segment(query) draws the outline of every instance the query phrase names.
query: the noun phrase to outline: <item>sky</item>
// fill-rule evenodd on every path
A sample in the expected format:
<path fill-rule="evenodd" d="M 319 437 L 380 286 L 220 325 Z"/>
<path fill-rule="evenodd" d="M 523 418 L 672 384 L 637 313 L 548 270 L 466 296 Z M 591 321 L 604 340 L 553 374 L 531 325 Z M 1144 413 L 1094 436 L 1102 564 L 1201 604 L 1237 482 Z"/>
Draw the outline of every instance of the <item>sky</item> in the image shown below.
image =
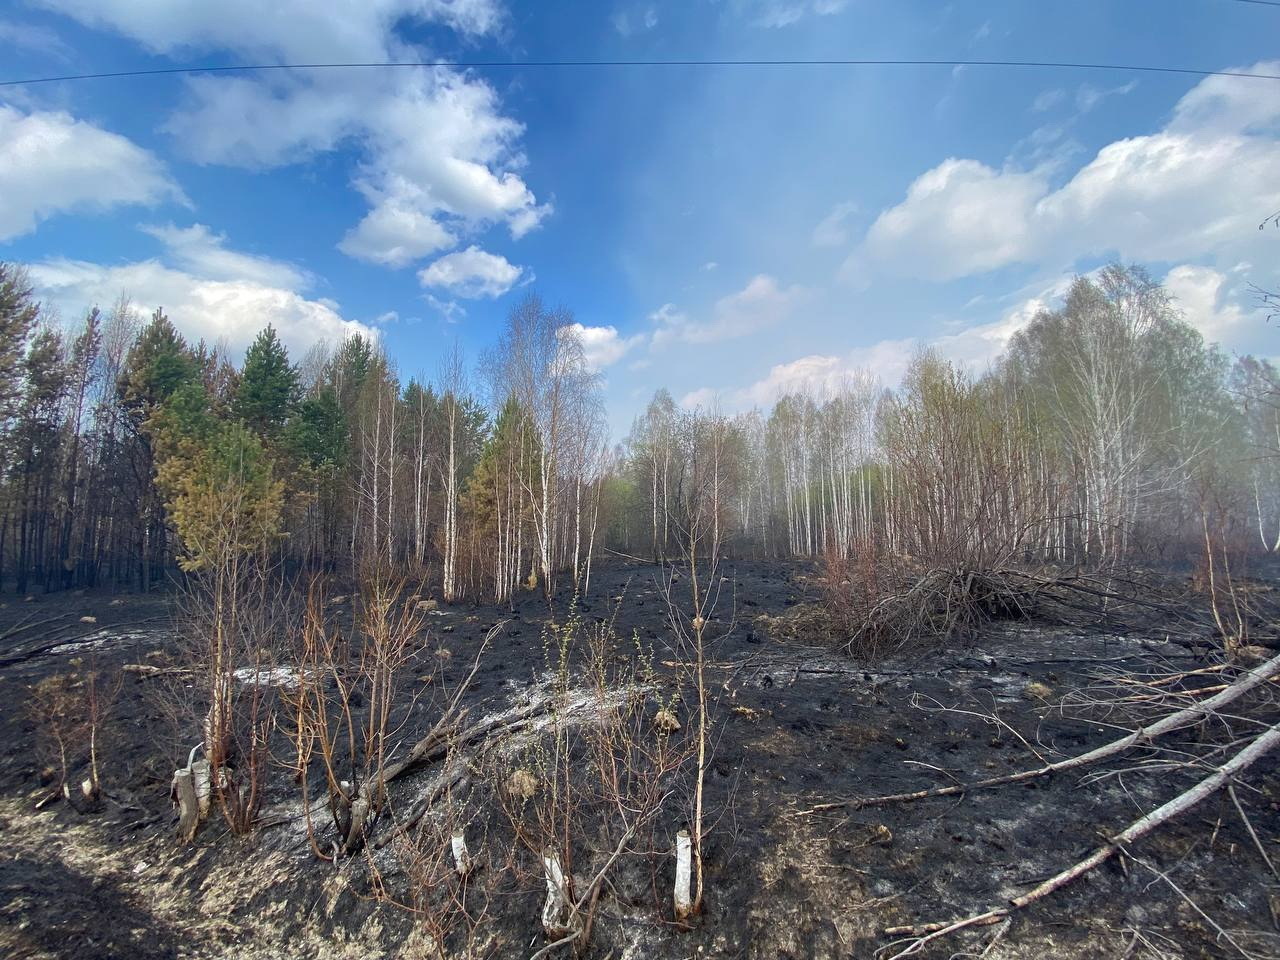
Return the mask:
<path fill-rule="evenodd" d="M 829 388 L 861 369 L 892 386 L 918 348 L 929 345 L 980 373 L 1036 311 L 1054 305 L 1072 279 L 1115 259 L 1140 264 L 1165 283 L 1188 320 L 1226 351 L 1280 356 L 1280 329 L 1269 323 L 1252 287 L 1280 288 L 1280 230 L 1258 225 L 1280 209 L 1280 80 L 1055 68 L 798 65 L 794 66 L 632 66 L 314 69 L 184 74 L 0 86 L 0 259 L 25 264 L 44 305 L 67 321 L 125 294 L 144 312 L 162 306 L 185 335 L 241 350 L 270 322 L 297 358 L 317 342 L 360 331 L 380 337 L 404 376 L 434 376 L 456 343 L 473 360 L 494 342 L 510 308 L 530 291 L 573 312 L 591 363 L 601 374 L 615 440 L 661 386 L 687 407 L 713 404 L 728 412 L 769 405 L 782 390 Z M 0 0 L 0 79 L 183 67 L 405 61 L 844 59 L 1037 60 L 1279 73 L 1280 5 L 1229 0 L 714 0 L 517 3 L 512 0 L 30 0 Z"/>

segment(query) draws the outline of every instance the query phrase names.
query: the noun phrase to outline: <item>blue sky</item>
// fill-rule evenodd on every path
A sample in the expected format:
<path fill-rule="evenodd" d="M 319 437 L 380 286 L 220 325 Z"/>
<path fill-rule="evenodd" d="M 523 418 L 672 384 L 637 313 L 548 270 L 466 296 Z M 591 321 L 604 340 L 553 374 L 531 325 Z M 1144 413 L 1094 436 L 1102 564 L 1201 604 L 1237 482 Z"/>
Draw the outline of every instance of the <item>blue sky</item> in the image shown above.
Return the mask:
<path fill-rule="evenodd" d="M 405 375 L 434 372 L 456 339 L 473 359 L 491 342 L 508 309 L 528 288 L 573 311 L 603 378 L 616 436 L 659 385 L 687 404 L 767 405 L 781 389 L 828 386 L 862 368 L 893 384 L 913 351 L 926 343 L 980 370 L 1038 307 L 1052 303 L 1070 277 L 1117 257 L 1147 265 L 1174 293 L 1190 321 L 1229 350 L 1280 354 L 1249 284 L 1280 286 L 1280 230 L 1257 231 L 1258 221 L 1280 207 L 1280 82 L 1117 72 L 941 67 L 640 67 L 313 71 L 134 78 L 0 88 L 0 257 L 27 264 L 43 299 L 68 319 L 126 292 L 141 307 L 164 306 L 185 333 L 243 349 L 258 327 L 272 321 L 295 353 L 351 329 L 376 329 Z M 883 58 L 1063 60 L 1279 72 L 1280 7 L 1223 0 L 1089 0 L 928 3 L 923 0 L 730 0 L 516 4 L 499 0 L 391 0 L 192 3 L 179 0 L 43 0 L 0 5 L 4 77 L 185 66 L 445 58 L 450 60 Z"/>

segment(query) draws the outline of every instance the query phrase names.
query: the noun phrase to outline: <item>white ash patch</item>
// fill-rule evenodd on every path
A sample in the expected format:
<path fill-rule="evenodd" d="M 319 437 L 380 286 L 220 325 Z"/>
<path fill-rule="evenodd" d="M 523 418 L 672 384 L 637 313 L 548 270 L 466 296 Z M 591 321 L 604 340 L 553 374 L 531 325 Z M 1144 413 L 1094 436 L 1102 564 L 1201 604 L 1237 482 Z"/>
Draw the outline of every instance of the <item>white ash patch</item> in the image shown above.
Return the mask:
<path fill-rule="evenodd" d="M 163 634 L 144 631 L 131 631 L 117 632 L 105 628 L 82 639 L 69 641 L 43 652 L 47 655 L 62 655 L 128 644 L 155 644 L 161 641 Z"/>
<path fill-rule="evenodd" d="M 244 667 L 236 669 L 233 674 L 236 680 L 245 685 L 272 686 L 292 691 L 298 688 L 303 675 L 292 666 L 286 665 L 269 667 Z"/>

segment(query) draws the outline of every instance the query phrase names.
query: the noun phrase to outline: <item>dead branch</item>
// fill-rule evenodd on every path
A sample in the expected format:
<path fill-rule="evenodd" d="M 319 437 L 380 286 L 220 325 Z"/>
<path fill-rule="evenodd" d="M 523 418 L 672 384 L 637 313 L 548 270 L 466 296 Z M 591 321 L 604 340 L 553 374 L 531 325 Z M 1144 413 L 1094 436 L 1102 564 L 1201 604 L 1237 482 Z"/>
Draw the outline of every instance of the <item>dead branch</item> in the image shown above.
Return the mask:
<path fill-rule="evenodd" d="M 646 817 L 631 824 L 619 839 L 613 851 L 590 881 L 582 894 L 575 902 L 570 900 L 572 926 L 569 932 L 563 937 L 544 946 L 530 956 L 529 960 L 537 960 L 548 955 L 559 947 L 568 945 L 578 939 L 581 946 L 585 935 L 590 932 L 589 919 L 584 912 L 588 905 L 595 902 L 598 889 L 611 868 L 626 851 L 626 847 L 647 818 Z"/>
<path fill-rule="evenodd" d="M 915 938 L 907 947 L 889 959 L 894 960 L 916 953 L 931 941 L 969 927 L 990 925 L 1068 885 L 1108 860 L 1127 846 L 1188 811 L 1231 782 L 1257 761 L 1280 746 L 1280 724 L 1272 726 L 1210 775 L 1179 795 L 1135 821 L 1088 856 L 1043 882 L 1027 893 L 1010 900 L 1008 904 L 957 920 L 886 928 L 885 936 L 910 936 Z"/>
<path fill-rule="evenodd" d="M 1280 675 L 1280 655 L 1255 668 L 1214 696 L 1171 714 L 1156 722 L 1143 727 L 1121 738 L 1082 754 L 1036 768 L 978 781 L 928 789 L 907 793 L 866 798 L 854 798 L 817 805 L 796 815 L 805 815 L 853 806 L 858 808 L 912 801 L 934 797 L 958 795 L 974 790 L 1020 782 L 1084 766 L 1119 755 L 1168 733 L 1185 727 L 1213 714 L 1245 694 Z"/>
<path fill-rule="evenodd" d="M 403 820 L 393 824 L 389 831 L 376 839 L 370 845 L 374 850 L 381 849 L 397 837 L 403 836 L 421 820 L 440 796 L 465 786 L 467 781 L 465 765 L 460 763 L 442 776 L 415 805 Z"/>
<path fill-rule="evenodd" d="M 162 667 L 154 665 L 137 663 L 138 664 L 125 664 L 121 666 L 122 672 L 135 674 L 140 677 L 156 677 L 189 675 L 194 672 L 192 668 L 177 666 Z"/>

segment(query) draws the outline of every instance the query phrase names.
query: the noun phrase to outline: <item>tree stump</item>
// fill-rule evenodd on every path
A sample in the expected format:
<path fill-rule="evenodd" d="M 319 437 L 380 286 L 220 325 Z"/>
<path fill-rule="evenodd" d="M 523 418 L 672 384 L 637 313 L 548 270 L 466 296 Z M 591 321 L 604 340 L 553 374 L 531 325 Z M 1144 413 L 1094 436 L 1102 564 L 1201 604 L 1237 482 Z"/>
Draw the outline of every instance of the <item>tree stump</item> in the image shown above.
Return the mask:
<path fill-rule="evenodd" d="M 680 921 L 688 920 L 693 911 L 691 891 L 692 861 L 692 847 L 690 835 L 687 830 L 680 830 L 677 835 L 675 847 L 676 871 L 673 899 L 675 916 Z"/>
<path fill-rule="evenodd" d="M 568 898 L 564 873 L 558 858 L 554 852 L 548 850 L 543 856 L 544 869 L 547 887 L 546 899 L 542 913 L 542 923 L 548 939 L 553 941 L 562 939 L 572 931 L 572 908 Z"/>
<path fill-rule="evenodd" d="M 176 770 L 172 783 L 172 794 L 179 813 L 177 836 L 180 841 L 186 842 L 193 839 L 200 820 L 200 809 L 193 772 L 189 768 Z"/>

